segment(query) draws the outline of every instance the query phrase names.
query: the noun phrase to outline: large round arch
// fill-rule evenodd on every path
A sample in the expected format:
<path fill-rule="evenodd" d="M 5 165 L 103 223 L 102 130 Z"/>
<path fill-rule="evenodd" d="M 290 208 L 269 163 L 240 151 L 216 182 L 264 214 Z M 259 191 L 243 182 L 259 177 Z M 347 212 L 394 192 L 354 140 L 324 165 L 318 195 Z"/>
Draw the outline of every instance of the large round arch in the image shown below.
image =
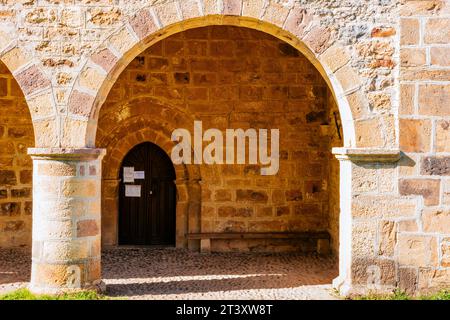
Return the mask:
<path fill-rule="evenodd" d="M 86 62 L 79 75 L 68 101 L 69 116 L 67 121 L 85 119 L 84 133 L 75 143 L 79 146 L 94 147 L 99 111 L 111 88 L 123 70 L 138 54 L 159 41 L 181 31 L 204 26 L 222 25 L 241 26 L 265 32 L 286 42 L 301 52 L 318 70 L 328 85 L 337 103 L 343 127 L 345 147 L 388 147 L 395 144 L 395 132 L 387 129 L 392 127 L 391 120 L 380 117 L 367 117 L 368 107 L 362 93 L 362 82 L 357 73 L 350 64 L 350 58 L 346 47 L 335 42 L 331 31 L 320 26 L 320 22 L 299 7 L 286 11 L 283 19 L 274 21 L 267 17 L 259 18 L 248 16 L 242 11 L 233 15 L 226 11 L 208 15 L 202 13 L 192 14 L 186 19 L 182 18 L 165 22 L 159 18 L 152 7 L 145 7 L 134 15 L 101 44 Z M 173 3 L 163 4 L 158 12 L 171 12 Z M 82 79 L 94 76 L 98 81 L 90 85 Z M 370 137 L 363 130 L 370 127 Z M 78 107 L 82 101 L 83 107 Z"/>

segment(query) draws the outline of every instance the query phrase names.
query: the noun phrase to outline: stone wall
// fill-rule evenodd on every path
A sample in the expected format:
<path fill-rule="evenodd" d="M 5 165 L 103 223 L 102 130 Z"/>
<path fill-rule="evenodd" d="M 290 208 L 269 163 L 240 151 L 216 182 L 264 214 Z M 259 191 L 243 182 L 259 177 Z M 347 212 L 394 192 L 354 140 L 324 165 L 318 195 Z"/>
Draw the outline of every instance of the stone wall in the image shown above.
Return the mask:
<path fill-rule="evenodd" d="M 335 218 L 339 200 L 337 196 L 330 197 L 329 187 L 338 185 L 338 172 L 331 169 L 332 165 L 336 168 L 338 162 L 331 154 L 331 137 L 335 137 L 336 147 L 343 142 L 338 137 L 334 116 L 330 109 L 329 102 L 340 126 L 339 115 L 322 77 L 312 64 L 293 47 L 265 33 L 245 28 L 219 26 L 194 29 L 176 34 L 152 46 L 134 59 L 117 80 L 100 112 L 96 146 L 108 148 L 104 163 L 106 179 L 118 178 L 117 162 L 110 159 L 119 157 L 114 153 L 117 143 L 132 146 L 125 136 L 115 141 L 117 130 L 135 132 L 150 127 L 159 135 L 169 140 L 173 129 L 186 127 L 193 135 L 193 119 L 203 121 L 203 130 L 214 128 L 221 129 L 225 140 L 225 129 L 280 129 L 280 170 L 276 176 L 261 176 L 259 165 L 245 165 L 200 165 L 202 194 L 200 218 L 201 232 L 319 231 L 329 229 L 329 214 L 331 206 Z M 213 250 L 242 249 L 263 249 L 260 240 L 247 245 L 243 241 L 219 242 L 212 243 Z M 150 125 L 141 121 L 148 118 L 157 123 Z M 337 225 L 333 225 L 334 235 L 337 236 Z M 107 226 L 115 223 L 104 221 Z M 158 123 L 160 116 L 165 119 Z M 108 206 L 103 211 L 111 211 Z"/>
<path fill-rule="evenodd" d="M 340 160 L 340 199 L 339 230 L 340 276 L 334 283 L 341 293 L 368 292 L 370 281 L 378 282 L 380 291 L 398 288 L 412 292 L 435 290 L 450 285 L 448 257 L 450 184 L 448 179 L 449 111 L 449 45 L 450 5 L 447 0 L 400 0 L 396 1 L 348 0 L 331 1 L 325 0 L 180 0 L 86 1 L 0 0 L 0 57 L 19 84 L 25 96 L 34 123 L 36 147 L 47 147 L 51 158 L 55 153 L 52 148 L 65 148 L 64 154 L 75 148 L 95 148 L 98 125 L 109 121 L 105 118 L 98 123 L 100 110 L 109 110 L 103 104 L 118 77 L 134 58 L 156 43 L 178 32 L 204 26 L 229 25 L 255 29 L 274 36 L 299 50 L 319 71 L 335 99 L 342 122 L 344 149 L 335 150 Z M 134 105 L 139 108 L 122 107 L 123 126 L 111 130 L 110 155 L 104 161 L 119 167 L 121 157 L 134 144 L 149 138 L 168 151 L 172 145 L 167 137 L 173 128 L 191 125 L 195 112 L 187 113 L 177 107 L 167 112 L 167 101 L 179 99 L 172 92 L 158 92 L 165 100 L 140 97 Z M 188 166 L 177 168 L 177 186 L 180 195 L 178 206 L 188 213 L 177 228 L 193 231 L 211 227 L 210 219 L 199 220 L 202 196 L 213 199 L 225 185 L 215 186 L 204 196 L 200 179 L 220 177 L 221 169 L 201 170 Z M 103 184 L 104 205 L 114 206 L 115 172 L 111 170 L 102 174 L 112 180 Z M 337 208 L 332 206 L 327 228 L 336 235 Z M 273 222 L 277 220 L 275 208 L 288 204 L 272 205 Z M 219 125 L 221 115 L 215 115 L 210 122 Z M 327 191 L 337 190 L 337 184 L 329 183 Z M 96 142 L 102 145 L 102 133 L 100 128 Z M 273 189 L 267 195 L 267 203 L 273 200 Z M 338 169 L 332 165 L 325 169 L 335 173 Z M 257 215 L 260 203 L 251 207 Z M 250 190 L 265 191 L 255 184 Z M 11 189 L 10 185 L 2 184 L 0 190 Z M 211 206 L 213 215 L 218 215 L 218 208 Z M 190 94 L 201 96 L 201 89 Z M 237 199 L 237 193 L 232 193 L 231 200 Z M 128 142 L 118 143 L 125 136 Z M 153 113 L 146 109 L 151 103 Z M 3 131 L 2 141 L 9 132 Z M 20 112 L 10 112 L 11 118 Z M 334 191 L 330 199 L 336 202 Z"/>
<path fill-rule="evenodd" d="M 436 1 L 410 1 L 401 8 L 400 31 L 400 94 L 399 123 L 400 149 L 405 153 L 400 163 L 398 188 L 401 195 L 409 197 L 418 197 L 423 199 L 411 213 L 395 226 L 397 234 L 397 243 L 396 252 L 398 256 L 400 281 L 407 287 L 416 287 L 421 291 L 431 290 L 450 282 L 450 124 L 450 9 L 447 3 Z"/>
<path fill-rule="evenodd" d="M 185 28 L 220 24 L 252 27 L 276 36 L 295 46 L 312 61 L 341 100 L 339 106 L 344 123 L 345 145 L 363 147 L 393 147 L 396 143 L 394 111 L 398 106 L 394 84 L 399 50 L 395 43 L 399 22 L 396 14 L 399 3 L 395 1 L 337 1 L 225 0 L 164 0 L 153 2 L 139 0 L 127 2 L 115 1 L 64 1 L 28 1 L 4 1 L 0 4 L 2 29 L 0 40 L 0 54 L 3 60 L 15 74 L 27 97 L 29 105 L 38 113 L 33 116 L 38 132 L 37 145 L 43 147 L 94 147 L 98 111 L 115 79 L 130 60 L 151 44 Z M 32 99 L 38 95 L 41 99 Z"/>
<path fill-rule="evenodd" d="M 2 62 L 0 62 L 0 247 L 30 246 L 31 242 L 32 184 L 32 164 L 31 159 L 27 154 L 27 148 L 34 145 L 33 128 L 28 108 L 20 88 L 10 72 Z"/>

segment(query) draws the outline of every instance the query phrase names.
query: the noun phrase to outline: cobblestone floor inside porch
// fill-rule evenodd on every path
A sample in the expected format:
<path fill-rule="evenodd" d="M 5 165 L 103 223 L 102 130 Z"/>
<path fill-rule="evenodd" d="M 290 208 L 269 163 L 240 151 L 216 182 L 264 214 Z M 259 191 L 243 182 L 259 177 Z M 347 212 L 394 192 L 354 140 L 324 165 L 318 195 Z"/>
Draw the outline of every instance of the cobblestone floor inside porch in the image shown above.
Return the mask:
<path fill-rule="evenodd" d="M 103 251 L 103 279 L 107 286 L 107 295 L 129 299 L 289 299 L 336 299 L 332 292 L 331 283 L 338 273 L 336 259 L 293 253 L 218 253 L 206 254 L 170 248 L 116 248 Z M 31 260 L 29 249 L 0 249 L 0 294 L 17 288 L 26 286 L 30 276 Z"/>

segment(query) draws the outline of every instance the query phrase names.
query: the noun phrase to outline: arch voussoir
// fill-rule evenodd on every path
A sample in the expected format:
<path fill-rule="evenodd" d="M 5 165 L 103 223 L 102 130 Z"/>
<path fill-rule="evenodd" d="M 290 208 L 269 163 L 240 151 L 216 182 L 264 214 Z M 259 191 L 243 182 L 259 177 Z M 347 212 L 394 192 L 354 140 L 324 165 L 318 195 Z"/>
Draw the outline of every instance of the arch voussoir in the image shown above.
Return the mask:
<path fill-rule="evenodd" d="M 17 82 L 24 96 L 31 115 L 35 134 L 35 145 L 42 147 L 55 147 L 59 146 L 60 140 L 57 121 L 56 108 L 53 97 L 52 83 L 42 69 L 38 61 L 33 56 L 17 45 L 17 40 L 7 43 L 6 48 L 0 48 L 0 59 L 10 71 L 12 75 Z M 6 35 L 2 34 L 3 38 Z"/>

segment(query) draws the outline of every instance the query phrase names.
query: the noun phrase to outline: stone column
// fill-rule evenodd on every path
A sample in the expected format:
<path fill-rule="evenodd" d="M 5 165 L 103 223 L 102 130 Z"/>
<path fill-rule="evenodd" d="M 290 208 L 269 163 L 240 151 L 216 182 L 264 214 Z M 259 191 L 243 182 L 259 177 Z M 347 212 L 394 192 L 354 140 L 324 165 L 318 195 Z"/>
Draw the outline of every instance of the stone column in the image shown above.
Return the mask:
<path fill-rule="evenodd" d="M 33 220 L 32 243 L 32 271 L 29 289 L 35 293 L 55 294 L 65 292 L 84 290 L 101 290 L 105 288 L 101 280 L 101 161 L 105 153 L 105 149 L 92 149 L 32 148 L 27 150 L 33 160 Z"/>
<path fill-rule="evenodd" d="M 391 164 L 397 162 L 400 158 L 400 151 L 396 149 L 343 148 L 333 148 L 333 153 L 340 162 L 340 208 L 339 231 L 339 276 L 333 280 L 333 287 L 339 291 L 341 295 L 346 296 L 353 294 L 363 294 L 367 292 L 367 283 L 364 284 L 358 283 L 357 278 L 361 278 L 361 274 L 366 278 L 370 278 L 369 272 L 371 271 L 370 266 L 365 265 L 367 261 L 376 261 L 377 256 L 370 256 L 372 245 L 366 246 L 362 246 L 355 243 L 355 239 L 362 240 L 370 244 L 374 243 L 375 239 L 368 239 L 366 235 L 357 230 L 355 215 L 353 207 L 353 196 L 360 194 L 359 189 L 362 184 L 375 178 L 378 182 L 378 177 L 374 177 L 370 170 L 358 175 L 355 174 L 355 166 L 366 167 L 368 163 L 372 166 L 382 168 L 383 164 Z M 377 225 L 377 221 L 371 220 L 371 224 Z M 359 273 L 355 277 L 355 271 Z"/>
<path fill-rule="evenodd" d="M 120 179 L 108 178 L 104 178 L 102 181 L 102 213 L 101 217 L 102 223 L 102 246 L 116 246 L 118 242 L 119 200 L 119 195 Z"/>
<path fill-rule="evenodd" d="M 186 235 L 188 232 L 188 208 L 189 203 L 188 194 L 187 180 L 183 179 L 176 179 L 175 182 L 177 192 L 176 213 L 176 248 L 187 248 L 188 240 L 187 242 Z"/>
<path fill-rule="evenodd" d="M 189 199 L 188 206 L 188 233 L 197 233 L 201 232 L 201 185 L 199 180 L 189 180 L 187 188 L 188 188 Z M 195 251 L 200 250 L 200 240 L 188 240 L 188 249 Z"/>

